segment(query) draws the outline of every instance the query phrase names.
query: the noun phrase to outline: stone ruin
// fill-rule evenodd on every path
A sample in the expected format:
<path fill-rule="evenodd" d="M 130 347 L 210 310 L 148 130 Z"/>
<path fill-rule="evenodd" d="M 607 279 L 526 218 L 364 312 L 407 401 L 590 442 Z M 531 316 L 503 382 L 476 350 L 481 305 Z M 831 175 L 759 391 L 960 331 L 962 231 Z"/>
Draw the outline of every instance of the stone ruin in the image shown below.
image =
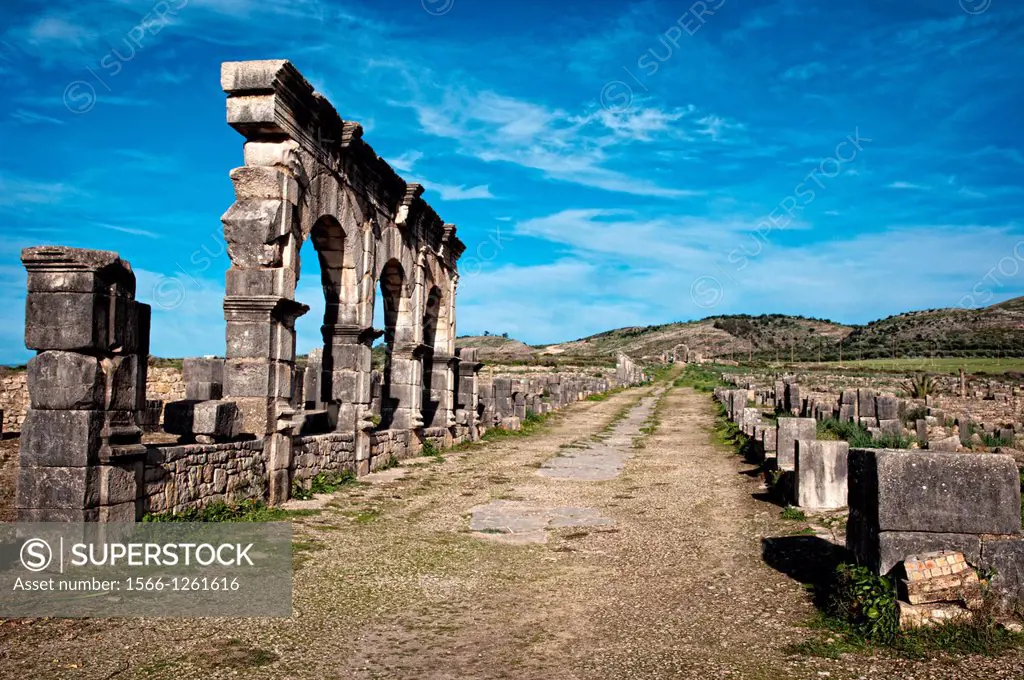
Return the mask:
<path fill-rule="evenodd" d="M 427 442 L 440 447 L 476 440 L 492 427 L 515 428 L 531 414 L 543 414 L 612 387 L 645 380 L 641 368 L 623 354 L 614 379 L 565 372 L 540 376 L 484 375 L 475 348 L 455 349 L 457 263 L 465 248 L 452 224 L 446 224 L 422 198 L 423 186 L 405 183 L 363 140 L 361 125 L 342 119 L 287 60 L 225 63 L 222 68 L 228 123 L 244 137 L 244 165 L 230 172 L 237 199 L 222 218 L 230 265 L 225 294 L 226 350 L 224 358 L 184 359 L 185 398 L 163 406 L 163 430 L 177 442 L 143 443 L 142 434 L 160 429 L 162 402 L 145 398 L 151 309 L 135 300 L 135 276 L 117 253 L 57 247 L 28 248 L 21 255 L 28 274 L 25 345 L 39 352 L 28 365 L 29 408 L 22 432 L 17 505 L 20 520 L 134 520 L 149 512 L 176 512 L 213 502 L 261 499 L 277 504 L 318 474 L 350 470 L 362 475 L 391 461 L 418 454 Z M 294 298 L 301 271 L 300 247 L 309 240 L 319 260 L 326 307 L 322 327 L 323 347 L 297 365 L 295 321 L 310 308 Z M 375 371 L 371 346 L 383 336 L 384 364 Z M 382 330 L 374 328 L 374 300 L 379 291 L 383 301 Z"/>
<path fill-rule="evenodd" d="M 964 589 L 970 576 L 956 566 L 961 562 L 993 574 L 991 588 L 1005 608 L 1024 602 L 1024 542 L 1021 509 L 1021 474 L 1014 456 L 997 453 L 974 453 L 946 445 L 945 437 L 924 440 L 928 449 L 852 449 L 846 441 L 817 441 L 817 420 L 831 418 L 861 423 L 875 435 L 907 432 L 900 417 L 916 406 L 911 402 L 867 388 L 845 390 L 836 395 L 802 394 L 799 384 L 783 379 L 766 388 L 735 375 L 723 377 L 740 386 L 735 389 L 716 388 L 715 395 L 728 417 L 749 439 L 748 454 L 766 471 L 776 471 L 779 491 L 789 503 L 813 512 L 849 510 L 845 542 L 852 560 L 883 575 L 907 576 L 903 585 L 907 602 L 900 602 L 901 619 L 906 626 L 916 626 L 960 615 L 976 602 L 945 602 L 951 588 Z M 776 415 L 769 420 L 765 406 Z"/>

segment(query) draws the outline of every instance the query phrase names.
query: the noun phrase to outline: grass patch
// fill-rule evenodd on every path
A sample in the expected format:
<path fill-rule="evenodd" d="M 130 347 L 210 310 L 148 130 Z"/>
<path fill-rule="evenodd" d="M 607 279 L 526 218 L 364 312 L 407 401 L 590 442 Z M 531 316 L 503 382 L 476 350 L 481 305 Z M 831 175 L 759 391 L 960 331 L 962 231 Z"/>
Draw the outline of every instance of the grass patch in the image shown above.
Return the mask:
<path fill-rule="evenodd" d="M 693 364 L 688 364 L 684 369 L 681 375 L 674 380 L 672 384 L 675 387 L 689 387 L 704 392 L 711 392 L 717 387 L 724 387 L 729 386 L 721 377 L 720 373 L 704 366 Z"/>
<path fill-rule="evenodd" d="M 439 448 L 432 442 L 428 440 L 424 442 L 421 451 L 421 456 L 432 457 L 441 457 L 442 453 L 440 448 Z"/>
<path fill-rule="evenodd" d="M 176 513 L 150 513 L 141 518 L 143 522 L 270 522 L 288 521 L 294 518 L 313 515 L 318 511 L 308 510 L 287 510 L 268 506 L 261 501 L 246 500 L 236 504 L 229 504 L 222 502 L 210 504 L 202 508 L 192 508 Z"/>
<path fill-rule="evenodd" d="M 841 653 L 887 650 L 907 659 L 924 659 L 942 655 L 996 655 L 1024 645 L 1024 634 L 1015 633 L 997 624 L 993 618 L 991 597 L 986 594 L 986 603 L 971 619 L 905 631 L 900 630 L 896 585 L 892 578 L 877 575 L 870 568 L 840 563 L 830 581 L 815 586 L 816 598 L 822 611 L 810 626 L 824 631 L 827 637 L 814 639 L 787 647 L 789 652 L 837 659 Z"/>
<path fill-rule="evenodd" d="M 596 402 L 606 401 L 613 396 L 620 393 L 625 390 L 625 387 L 616 387 L 604 392 L 590 395 L 585 398 L 585 401 Z"/>
<path fill-rule="evenodd" d="M 291 498 L 299 500 L 307 500 L 312 499 L 314 495 L 334 493 L 339 488 L 357 483 L 357 477 L 354 471 L 346 469 L 339 472 L 320 472 L 310 480 L 310 486 L 306 488 L 297 483 L 293 484 Z"/>
<path fill-rule="evenodd" d="M 819 421 L 817 427 L 817 439 L 822 440 L 844 440 L 848 442 L 851 448 L 886 448 L 909 449 L 913 440 L 908 437 L 892 433 L 885 433 L 876 438 L 864 427 L 857 423 L 830 418 Z"/>
<path fill-rule="evenodd" d="M 525 418 L 522 419 L 520 429 L 516 430 L 509 430 L 498 427 L 487 430 L 481 439 L 489 441 L 511 437 L 524 437 L 533 435 L 539 431 L 555 416 L 555 412 L 550 412 L 543 414 L 539 414 L 528 411 Z"/>
<path fill-rule="evenodd" d="M 385 463 L 377 468 L 376 467 L 376 471 L 382 471 L 392 469 L 400 465 L 400 461 L 392 453 L 389 457 Z"/>
<path fill-rule="evenodd" d="M 787 506 L 782 510 L 780 515 L 783 520 L 802 521 L 806 520 L 806 514 L 801 510 L 793 506 Z"/>

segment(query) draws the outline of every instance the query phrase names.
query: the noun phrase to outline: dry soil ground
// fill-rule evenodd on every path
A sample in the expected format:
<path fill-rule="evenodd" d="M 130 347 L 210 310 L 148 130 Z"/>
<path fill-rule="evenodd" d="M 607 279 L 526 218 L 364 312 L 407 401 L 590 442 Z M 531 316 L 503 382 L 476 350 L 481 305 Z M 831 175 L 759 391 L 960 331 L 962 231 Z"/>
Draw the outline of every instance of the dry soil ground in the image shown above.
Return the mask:
<path fill-rule="evenodd" d="M 714 413 L 708 396 L 679 388 L 660 394 L 660 424 L 649 437 L 633 440 L 659 394 L 646 387 L 569 407 L 538 435 L 502 439 L 440 460 L 420 459 L 338 492 L 319 515 L 297 519 L 294 613 L 290 619 L 11 620 L 0 625 L 0 678 L 353 678 L 465 679 L 470 678 L 564 679 L 681 678 L 1015 678 L 1024 676 L 1024 655 L 911 662 L 884 655 L 847 655 L 837 660 L 789 654 L 785 646 L 822 634 L 805 626 L 815 611 L 801 581 L 829 546 L 815 536 L 799 535 L 806 524 L 781 519 L 778 507 L 760 499 L 759 482 L 739 458 L 709 440 Z M 471 530 L 474 508 L 526 508 L 525 536 L 488 523 L 493 511 Z M 541 474 L 542 471 L 597 468 L 603 481 L 576 479 L 591 474 Z M 608 424 L 629 409 L 640 409 L 613 428 Z"/>

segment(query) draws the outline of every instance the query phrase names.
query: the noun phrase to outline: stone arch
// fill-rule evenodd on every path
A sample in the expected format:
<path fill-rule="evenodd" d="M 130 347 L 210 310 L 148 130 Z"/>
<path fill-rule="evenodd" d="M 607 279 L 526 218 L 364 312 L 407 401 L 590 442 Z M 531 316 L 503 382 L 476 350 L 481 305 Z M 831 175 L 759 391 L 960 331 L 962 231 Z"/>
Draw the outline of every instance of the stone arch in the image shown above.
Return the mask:
<path fill-rule="evenodd" d="M 409 429 L 417 426 L 418 419 L 415 415 L 419 385 L 419 364 L 414 351 L 413 307 L 406 270 L 398 259 L 392 258 L 383 263 L 378 279 L 382 298 L 385 356 L 381 394 L 381 429 Z"/>
<path fill-rule="evenodd" d="M 324 365 L 321 399 L 337 409 L 335 430 L 354 434 L 355 458 L 361 470 L 367 468 L 381 437 L 373 437 L 371 344 L 378 333 L 374 328 L 373 309 L 378 287 L 389 302 L 384 327 L 390 329 L 390 396 L 399 402 L 390 427 L 409 430 L 421 427 L 424 279 L 423 262 L 435 267 L 433 275 L 448 309 L 439 311 L 435 345 L 453 353 L 454 289 L 451 284 L 465 246 L 422 197 L 422 186 L 405 182 L 362 138 L 362 126 L 342 118 L 287 60 L 224 63 L 221 83 L 227 93 L 227 122 L 245 137 L 244 166 L 231 171 L 236 201 L 222 219 L 231 262 L 224 305 L 228 344 L 223 393 L 244 411 L 246 432 L 277 437 L 304 421 L 293 412 L 294 320 L 306 310 L 295 299 L 295 284 L 300 272 L 299 251 L 306 239 L 312 240 L 322 267 L 322 282 L 328 303 L 322 329 L 328 365 Z M 275 488 L 287 489 L 287 454 L 273 454 L 270 465 Z"/>

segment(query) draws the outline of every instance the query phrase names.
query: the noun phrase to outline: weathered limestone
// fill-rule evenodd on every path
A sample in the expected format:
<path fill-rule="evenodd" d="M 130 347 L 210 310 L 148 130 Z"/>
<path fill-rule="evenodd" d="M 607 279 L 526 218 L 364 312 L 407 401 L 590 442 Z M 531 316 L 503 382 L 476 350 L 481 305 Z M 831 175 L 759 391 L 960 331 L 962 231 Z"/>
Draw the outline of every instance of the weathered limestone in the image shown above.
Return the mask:
<path fill-rule="evenodd" d="M 187 441 L 194 438 L 201 443 L 223 442 L 238 436 L 241 432 L 242 426 L 241 414 L 234 402 L 218 400 L 204 401 L 186 401 L 168 403 L 165 408 L 165 423 L 164 428 L 168 433 L 181 435 Z"/>
<path fill-rule="evenodd" d="M 646 377 L 641 367 L 624 353 L 620 352 L 617 354 L 616 379 L 620 385 L 629 385 L 641 383 L 645 381 Z"/>
<path fill-rule="evenodd" d="M 462 242 L 422 198 L 423 187 L 403 181 L 362 139 L 361 125 L 344 120 L 286 60 L 223 64 L 228 122 L 245 138 L 243 166 L 230 172 L 236 200 L 221 218 L 231 266 L 226 274 L 224 358 L 186 359 L 178 388 L 160 391 L 161 400 L 145 401 L 150 309 L 134 301 L 135 275 L 116 253 L 58 248 L 27 249 L 23 254 L 30 289 L 26 306 L 26 345 L 39 351 L 26 372 L 31 404 L 22 439 L 18 506 L 26 519 L 135 519 L 142 512 L 178 511 L 216 501 L 286 500 L 294 483 L 305 484 L 319 473 L 352 470 L 360 475 L 420 452 L 427 442 L 446 446 L 479 436 L 490 426 L 516 427 L 531 413 L 545 413 L 609 388 L 647 380 L 638 363 L 622 355 L 615 380 L 574 374 L 501 376 L 482 381 L 474 349 L 455 350 L 455 302 Z M 320 263 L 325 309 L 321 332 L 324 344 L 300 371 L 296 369 L 295 322 L 309 308 L 294 298 L 301 271 L 300 249 L 307 240 Z M 156 430 L 163 411 L 166 431 L 182 436 L 178 445 L 141 446 L 139 422 Z M 371 346 L 383 335 L 384 369 L 374 372 Z M 383 299 L 383 319 L 373 319 L 376 295 Z"/>
<path fill-rule="evenodd" d="M 224 359 L 212 358 L 185 358 L 183 362 L 183 376 L 186 386 L 186 400 L 203 401 L 221 399 L 223 393 L 224 371 Z"/>
<path fill-rule="evenodd" d="M 1018 536 L 1020 532 L 1020 484 L 1016 466 L 1011 456 L 993 454 L 973 455 L 866 449 L 852 449 L 849 454 L 849 497 L 850 515 L 847 532 L 847 544 L 861 562 L 884 574 L 909 554 L 947 549 L 961 552 L 976 565 L 983 536 Z"/>
<path fill-rule="evenodd" d="M 30 406 L 23 425 L 16 504 L 20 521 L 134 521 L 139 515 L 144 454 L 137 415 L 145 406 L 145 386 L 149 340 L 150 307 L 135 301 L 135 278 L 129 264 L 111 252 L 44 246 L 22 250 L 22 261 L 28 273 L 28 295 L 26 303 L 26 346 L 39 352 L 28 364 L 27 378 Z"/>
<path fill-rule="evenodd" d="M 796 503 L 799 507 L 814 511 L 839 509 L 847 506 L 847 461 L 849 445 L 846 441 L 818 441 L 796 440 L 796 468 L 795 481 Z"/>
<path fill-rule="evenodd" d="M 817 422 L 811 418 L 784 417 L 778 419 L 777 438 L 777 465 L 780 470 L 795 471 L 796 463 L 796 444 L 797 440 L 813 441 L 817 436 Z"/>
<path fill-rule="evenodd" d="M 324 347 L 319 376 L 307 373 L 303 383 L 306 403 L 329 410 L 337 432 L 356 432 L 357 458 L 367 462 L 371 454 L 368 431 L 372 428 L 371 344 L 379 333 L 373 329 L 373 302 L 378 286 L 384 298 L 384 333 L 388 348 L 379 414 L 386 427 L 404 430 L 454 426 L 454 301 L 457 279 L 456 262 L 464 249 L 452 226 L 444 224 L 421 198 L 423 187 L 405 183 L 362 139 L 362 127 L 342 119 L 287 61 L 224 63 L 221 82 L 228 95 L 228 122 L 246 138 L 245 166 L 232 172 L 237 201 L 222 218 L 232 267 L 227 276 L 226 319 L 228 323 L 228 349 L 224 380 L 224 396 L 238 402 L 245 415 L 245 431 L 260 435 L 271 433 L 278 412 L 292 399 L 294 364 L 294 320 L 307 309 L 294 301 L 295 285 L 301 273 L 298 249 L 309 238 L 320 261 L 326 308 L 323 327 Z"/>

